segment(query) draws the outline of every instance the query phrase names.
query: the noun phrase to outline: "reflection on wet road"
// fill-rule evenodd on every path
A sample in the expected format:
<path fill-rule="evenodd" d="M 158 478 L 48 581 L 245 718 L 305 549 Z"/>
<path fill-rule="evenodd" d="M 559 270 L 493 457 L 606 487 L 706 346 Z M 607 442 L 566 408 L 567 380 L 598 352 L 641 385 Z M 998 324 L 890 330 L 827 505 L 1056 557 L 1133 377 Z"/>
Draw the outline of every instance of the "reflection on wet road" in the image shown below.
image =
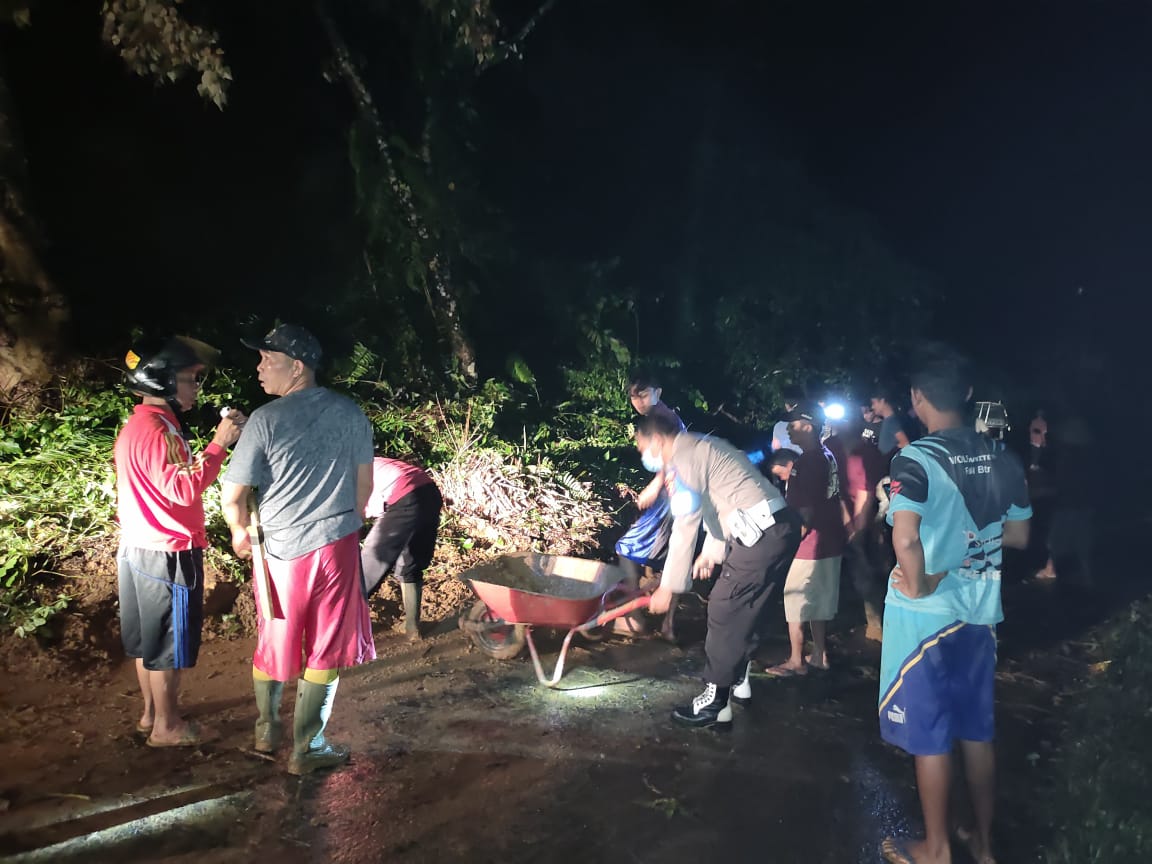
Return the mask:
<path fill-rule="evenodd" d="M 251 715 L 244 704 L 223 717 L 223 741 L 183 760 L 187 781 L 218 790 L 222 805 L 170 810 L 159 817 L 126 811 L 121 823 L 46 852 L 10 860 L 149 861 L 191 854 L 199 864 L 248 861 L 303 862 L 535 862 L 601 859 L 666 864 L 712 861 L 876 863 L 882 837 L 914 831 L 904 814 L 917 814 L 910 759 L 879 743 L 875 719 L 875 649 L 843 650 L 841 665 L 831 673 L 784 681 L 753 675 L 753 703 L 738 708 L 731 732 L 680 730 L 667 720 L 670 709 L 695 695 L 702 661 L 698 645 L 686 650 L 655 641 L 595 644 L 577 649 L 558 689 L 539 687 L 527 658 L 498 663 L 470 650 L 461 634 L 446 634 L 420 646 L 388 644 L 381 660 L 345 675 L 329 732 L 335 740 L 352 745 L 355 762 L 345 770 L 298 779 L 250 752 Z M 72 825 L 89 809 L 117 806 L 110 798 L 72 807 Z M 45 845 L 29 832 L 22 849 Z"/>
<path fill-rule="evenodd" d="M 413 691 L 392 695 L 386 670 L 372 671 L 357 683 L 358 711 L 376 743 L 358 743 L 356 764 L 349 770 L 304 781 L 300 798 L 283 804 L 297 813 L 294 841 L 307 844 L 310 859 L 342 862 L 399 861 L 510 861 L 571 860 L 604 855 L 629 861 L 875 862 L 881 838 L 908 830 L 901 814 L 912 804 L 909 765 L 877 742 L 874 722 L 875 684 L 861 674 L 788 683 L 754 678 L 754 702 L 739 712 L 731 733 L 695 732 L 673 728 L 666 720 L 671 706 L 694 695 L 697 655 L 654 643 L 601 646 L 582 656 L 556 691 L 538 686 L 527 663 L 469 663 L 466 668 L 433 672 Z"/>

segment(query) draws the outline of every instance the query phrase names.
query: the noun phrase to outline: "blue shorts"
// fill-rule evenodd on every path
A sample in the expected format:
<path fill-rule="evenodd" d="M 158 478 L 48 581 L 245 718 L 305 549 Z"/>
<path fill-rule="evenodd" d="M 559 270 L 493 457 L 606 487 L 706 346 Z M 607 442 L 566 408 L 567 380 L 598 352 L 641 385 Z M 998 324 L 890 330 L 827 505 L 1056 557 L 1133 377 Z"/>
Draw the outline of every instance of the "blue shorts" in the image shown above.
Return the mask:
<path fill-rule="evenodd" d="M 968 623 L 887 605 L 884 618 L 879 715 L 882 739 L 914 755 L 937 755 L 950 753 L 955 740 L 990 742 L 994 736 L 994 681 L 996 657 L 995 626 Z"/>
<path fill-rule="evenodd" d="M 616 544 L 616 551 L 619 556 L 630 559 L 644 566 L 651 566 L 657 563 L 666 553 L 670 541 L 673 518 L 670 513 L 668 498 L 662 494 L 655 504 L 642 512 L 635 522 Z"/>

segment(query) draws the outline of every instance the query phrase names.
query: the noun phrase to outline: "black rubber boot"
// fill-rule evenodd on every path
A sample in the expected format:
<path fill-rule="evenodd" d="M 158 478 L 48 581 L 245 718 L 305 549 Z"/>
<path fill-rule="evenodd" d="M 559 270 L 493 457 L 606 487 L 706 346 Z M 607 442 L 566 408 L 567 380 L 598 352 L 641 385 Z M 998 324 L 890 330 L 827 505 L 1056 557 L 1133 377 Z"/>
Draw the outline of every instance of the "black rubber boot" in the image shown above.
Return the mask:
<path fill-rule="evenodd" d="M 422 584 L 403 582 L 401 586 L 403 603 L 405 615 L 404 624 L 404 631 L 410 640 L 418 640 L 422 637 L 419 630 L 420 608 L 422 589 Z"/>
<path fill-rule="evenodd" d="M 348 762 L 350 755 L 350 748 L 328 742 L 323 734 L 331 713 L 335 693 L 339 683 L 338 679 L 329 684 L 319 684 L 300 679 L 298 685 L 294 724 L 294 749 L 288 765 L 289 774 L 302 775 L 320 769 L 337 767 Z"/>
<path fill-rule="evenodd" d="M 732 710 L 729 704 L 730 687 L 722 687 L 709 683 L 701 694 L 696 697 L 690 705 L 678 707 L 672 711 L 671 719 L 678 724 L 696 728 L 714 727 L 720 729 L 730 728 L 732 720 Z"/>
<path fill-rule="evenodd" d="M 284 686 L 284 682 L 253 679 L 254 692 L 259 716 L 254 729 L 254 750 L 263 753 L 273 753 L 282 742 L 283 728 L 280 716 L 280 708 Z"/>

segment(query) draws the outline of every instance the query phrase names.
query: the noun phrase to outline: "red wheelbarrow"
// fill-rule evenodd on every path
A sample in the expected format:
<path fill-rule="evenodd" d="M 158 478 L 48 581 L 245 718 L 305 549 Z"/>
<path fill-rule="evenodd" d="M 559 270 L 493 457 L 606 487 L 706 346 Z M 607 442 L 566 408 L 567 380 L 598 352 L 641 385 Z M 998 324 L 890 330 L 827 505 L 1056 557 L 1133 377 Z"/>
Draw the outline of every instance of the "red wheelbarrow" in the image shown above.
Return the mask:
<path fill-rule="evenodd" d="M 518 655 L 527 642 L 539 683 L 554 688 L 562 676 L 567 652 L 574 634 L 578 632 L 588 638 L 596 638 L 594 631 L 618 618 L 647 607 L 651 597 L 625 585 L 623 571 L 612 565 L 574 557 L 523 553 L 502 556 L 494 561 L 461 573 L 458 578 L 470 585 L 478 600 L 459 618 L 459 626 L 484 653 L 496 659 L 510 659 Z M 545 675 L 531 632 L 533 627 L 568 629 L 551 679 Z"/>

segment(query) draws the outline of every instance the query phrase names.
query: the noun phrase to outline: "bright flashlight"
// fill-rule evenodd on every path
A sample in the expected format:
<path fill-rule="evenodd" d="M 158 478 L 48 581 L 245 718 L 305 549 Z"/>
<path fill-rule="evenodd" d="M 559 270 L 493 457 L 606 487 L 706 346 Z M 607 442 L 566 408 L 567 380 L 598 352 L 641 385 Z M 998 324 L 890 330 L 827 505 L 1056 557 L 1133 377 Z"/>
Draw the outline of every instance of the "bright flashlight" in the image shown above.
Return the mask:
<path fill-rule="evenodd" d="M 843 419 L 845 415 L 845 407 L 840 403 L 830 403 L 825 406 L 825 418 L 832 421 L 838 421 Z"/>

